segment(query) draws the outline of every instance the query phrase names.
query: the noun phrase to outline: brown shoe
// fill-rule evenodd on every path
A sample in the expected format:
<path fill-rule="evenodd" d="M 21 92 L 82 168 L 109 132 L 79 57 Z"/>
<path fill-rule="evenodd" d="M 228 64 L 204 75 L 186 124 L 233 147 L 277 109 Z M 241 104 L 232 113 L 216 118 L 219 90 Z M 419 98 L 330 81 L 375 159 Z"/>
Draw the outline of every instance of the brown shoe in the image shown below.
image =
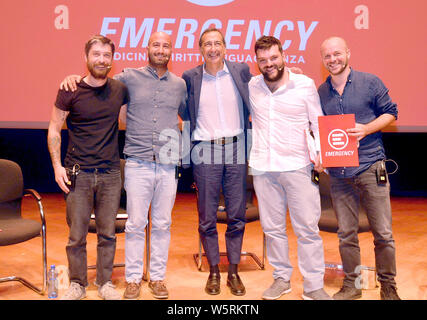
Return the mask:
<path fill-rule="evenodd" d="M 150 281 L 148 285 L 152 293 L 154 298 L 161 299 L 167 299 L 168 297 L 168 291 L 164 282 L 165 281 L 160 280 L 158 281 Z"/>
<path fill-rule="evenodd" d="M 232 275 L 228 275 L 227 282 L 227 286 L 230 287 L 231 293 L 234 295 L 238 296 L 242 296 L 246 294 L 245 288 L 238 274 L 230 274 Z"/>
<path fill-rule="evenodd" d="M 136 300 L 138 299 L 140 295 L 141 283 L 131 282 L 129 283 L 127 283 L 123 298 L 125 299 L 132 300 Z"/>
<path fill-rule="evenodd" d="M 205 288 L 205 292 L 211 295 L 216 295 L 220 293 L 220 275 L 217 273 L 211 273 L 208 278 Z"/>

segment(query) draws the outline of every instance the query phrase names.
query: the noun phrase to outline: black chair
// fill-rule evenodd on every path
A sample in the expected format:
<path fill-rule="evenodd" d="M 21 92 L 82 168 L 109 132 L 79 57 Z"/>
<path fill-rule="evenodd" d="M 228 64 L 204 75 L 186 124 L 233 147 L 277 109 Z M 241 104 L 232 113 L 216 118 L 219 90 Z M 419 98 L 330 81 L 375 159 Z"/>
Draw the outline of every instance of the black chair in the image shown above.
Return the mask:
<path fill-rule="evenodd" d="M 319 178 L 319 190 L 321 201 L 321 216 L 318 224 L 319 230 L 330 233 L 338 233 L 338 223 L 335 211 L 333 208 L 331 196 L 330 191 L 330 180 L 329 175 L 324 172 L 321 172 Z M 360 206 L 359 215 L 359 226 L 358 233 L 361 233 L 370 231 L 370 227 L 366 212 L 362 205 Z M 333 262 L 325 262 L 325 268 L 333 270 L 343 270 L 341 263 Z M 361 270 L 373 271 L 376 272 L 375 267 L 361 266 Z M 376 277 L 375 278 L 375 286 L 377 286 Z"/>
<path fill-rule="evenodd" d="M 45 294 L 47 283 L 46 223 L 40 195 L 33 189 L 23 189 L 23 178 L 20 166 L 16 163 L 10 160 L 0 159 L 0 246 L 7 246 L 27 241 L 36 237 L 41 236 L 42 240 L 42 250 L 43 278 L 42 287 L 40 288 L 23 278 L 18 276 L 0 277 L 0 283 L 11 281 L 18 281 L 41 295 Z M 31 195 L 37 202 L 39 210 L 41 222 L 29 219 L 24 219 L 21 214 L 22 197 Z M 34 266 L 27 266 L 31 268 Z"/>
<path fill-rule="evenodd" d="M 126 206 L 126 192 L 124 188 L 124 180 L 125 160 L 121 158 L 120 162 L 122 187 L 121 190 L 120 205 L 115 224 L 115 233 L 124 233 L 127 219 Z M 146 256 L 144 269 L 143 280 L 148 281 L 149 277 L 150 251 L 150 215 L 148 221 L 146 228 L 146 246 L 145 250 Z M 96 227 L 95 216 L 93 213 L 90 220 L 89 229 L 89 233 L 96 233 Z M 113 267 L 125 267 L 125 263 L 120 263 L 118 264 L 114 264 Z M 87 269 L 96 269 L 96 265 L 90 265 Z"/>
<path fill-rule="evenodd" d="M 259 212 L 258 207 L 254 203 L 255 191 L 253 185 L 253 176 L 248 174 L 246 182 L 246 223 L 250 223 L 252 222 L 259 221 Z M 265 269 L 266 251 L 266 242 L 265 235 L 263 232 L 263 239 L 262 250 L 263 248 L 262 261 L 255 253 L 242 251 L 240 256 L 248 256 L 252 258 L 259 268 L 263 270 Z M 225 205 L 224 197 L 221 190 L 220 199 L 217 214 L 217 223 L 223 224 L 227 224 L 227 215 Z M 199 235 L 199 249 L 198 253 L 192 254 L 198 269 L 200 272 L 202 269 L 202 258 L 207 256 L 202 250 L 202 243 Z M 198 195 L 198 191 L 195 182 L 192 186 L 196 191 L 196 195 Z M 220 252 L 220 256 L 227 256 L 227 252 Z"/>

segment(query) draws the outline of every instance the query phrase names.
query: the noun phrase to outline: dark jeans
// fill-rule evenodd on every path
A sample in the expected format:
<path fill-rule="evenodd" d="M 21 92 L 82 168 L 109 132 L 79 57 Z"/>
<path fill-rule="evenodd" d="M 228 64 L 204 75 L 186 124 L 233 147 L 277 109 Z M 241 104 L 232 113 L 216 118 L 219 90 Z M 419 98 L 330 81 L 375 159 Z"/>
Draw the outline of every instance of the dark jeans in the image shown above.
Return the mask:
<path fill-rule="evenodd" d="M 228 260 L 230 264 L 238 264 L 240 261 L 243 237 L 245 228 L 246 200 L 246 174 L 247 168 L 243 154 L 243 161 L 239 161 L 237 149 L 243 149 L 238 152 L 244 152 L 244 147 L 235 143 L 224 146 L 213 145 L 203 142 L 198 145 L 204 150 L 200 152 L 207 152 L 212 151 L 212 159 L 206 163 L 202 161 L 198 164 L 193 164 L 193 176 L 198 189 L 198 196 L 199 232 L 204 249 L 206 253 L 209 265 L 216 265 L 220 262 L 217 226 L 217 213 L 221 188 L 223 191 L 227 216 L 227 229 L 225 234 L 227 254 Z M 230 154 L 226 153 L 226 148 L 233 150 Z M 214 160 L 214 151 L 216 154 L 216 160 Z"/>
<path fill-rule="evenodd" d="M 97 229 L 97 261 L 96 265 L 97 269 L 96 283 L 101 286 L 111 280 L 116 245 L 115 228 L 115 221 L 119 206 L 121 186 L 121 175 L 119 169 L 114 169 L 104 173 L 96 172 L 87 172 L 81 171 L 77 176 L 75 190 L 65 195 L 66 205 L 67 223 L 70 229 L 69 240 L 66 249 L 68 260 L 70 276 L 70 281 L 76 282 L 83 286 L 88 286 L 87 275 L 87 260 L 86 241 L 91 213 L 95 212 L 95 217 Z"/>
<path fill-rule="evenodd" d="M 354 271 L 361 263 L 360 250 L 358 238 L 359 214 L 359 205 L 361 204 L 366 210 L 367 216 L 374 238 L 376 269 L 379 282 L 395 285 L 396 266 L 395 253 L 395 244 L 392 233 L 392 218 L 389 193 L 390 189 L 389 182 L 385 185 L 378 185 L 376 178 L 376 170 L 382 161 L 377 161 L 370 168 L 359 175 L 351 178 L 335 178 L 331 176 L 331 194 L 334 208 L 336 212 L 338 221 L 338 226 L 339 248 L 345 274 L 344 285 L 354 287 L 356 278 L 360 275 Z"/>

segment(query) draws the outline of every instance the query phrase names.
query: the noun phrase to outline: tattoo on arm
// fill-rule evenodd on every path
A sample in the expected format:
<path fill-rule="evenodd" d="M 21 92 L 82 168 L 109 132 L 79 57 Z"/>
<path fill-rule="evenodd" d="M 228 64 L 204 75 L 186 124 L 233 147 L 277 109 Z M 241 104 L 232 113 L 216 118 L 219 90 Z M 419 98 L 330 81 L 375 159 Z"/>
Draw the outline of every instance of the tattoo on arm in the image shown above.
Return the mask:
<path fill-rule="evenodd" d="M 49 125 L 48 136 L 48 148 L 50 153 L 52 164 L 54 167 L 61 164 L 61 132 L 62 126 L 69 113 L 65 111 L 59 109 L 55 107 L 53 111 L 52 117 L 51 121 Z"/>
<path fill-rule="evenodd" d="M 61 122 L 64 122 L 66 119 L 69 113 L 70 112 L 62 111 L 62 109 L 59 113 L 59 117 Z"/>
<path fill-rule="evenodd" d="M 48 147 L 53 165 L 62 163 L 61 162 L 61 157 L 60 152 L 61 140 L 60 136 L 55 136 L 57 135 L 53 136 L 48 136 Z"/>

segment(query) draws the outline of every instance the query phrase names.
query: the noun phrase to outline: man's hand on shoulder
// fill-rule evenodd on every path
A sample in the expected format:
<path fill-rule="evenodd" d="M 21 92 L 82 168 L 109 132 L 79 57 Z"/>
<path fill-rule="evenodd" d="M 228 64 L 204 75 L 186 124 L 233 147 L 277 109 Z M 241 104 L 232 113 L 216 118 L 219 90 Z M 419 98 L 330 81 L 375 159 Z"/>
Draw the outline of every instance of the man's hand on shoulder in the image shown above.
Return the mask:
<path fill-rule="evenodd" d="M 69 91 L 73 92 L 77 90 L 77 83 L 81 83 L 79 82 L 83 79 L 82 78 L 80 75 L 69 75 L 61 82 L 60 87 L 61 90 Z"/>
<path fill-rule="evenodd" d="M 297 67 L 290 67 L 289 69 L 292 73 L 299 74 L 303 74 L 303 73 L 302 69 L 301 69 Z"/>

